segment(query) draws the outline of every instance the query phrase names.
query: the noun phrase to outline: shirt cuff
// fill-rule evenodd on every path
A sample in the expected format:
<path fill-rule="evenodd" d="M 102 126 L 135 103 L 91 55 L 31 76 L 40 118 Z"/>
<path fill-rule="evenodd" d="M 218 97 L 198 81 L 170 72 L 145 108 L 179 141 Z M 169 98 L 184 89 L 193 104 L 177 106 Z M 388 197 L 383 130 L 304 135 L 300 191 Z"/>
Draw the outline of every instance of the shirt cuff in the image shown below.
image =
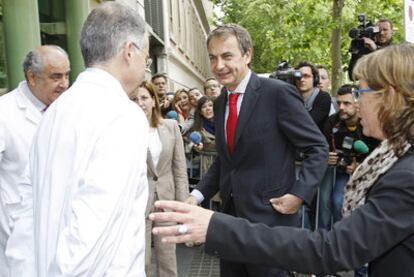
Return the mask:
<path fill-rule="evenodd" d="M 191 195 L 195 197 L 197 201 L 197 202 L 199 205 L 202 201 L 203 203 L 204 198 L 203 194 L 198 190 L 197 189 L 193 189 L 191 193 Z"/>

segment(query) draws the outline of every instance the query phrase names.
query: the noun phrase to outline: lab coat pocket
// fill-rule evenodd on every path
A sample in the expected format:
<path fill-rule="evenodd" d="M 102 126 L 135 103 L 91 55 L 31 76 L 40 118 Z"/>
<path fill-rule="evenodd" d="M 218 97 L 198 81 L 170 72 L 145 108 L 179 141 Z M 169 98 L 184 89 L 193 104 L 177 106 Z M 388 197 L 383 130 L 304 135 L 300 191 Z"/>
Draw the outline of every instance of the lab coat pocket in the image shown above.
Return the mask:
<path fill-rule="evenodd" d="M 11 228 L 13 224 L 13 220 L 12 219 L 16 217 L 16 209 L 17 209 L 20 202 L 20 198 L 18 195 L 8 194 L 4 191 L 1 191 L 0 194 L 1 201 L 3 208 L 4 213 L 7 219 L 8 224 L 10 228 Z"/>
<path fill-rule="evenodd" d="M 0 195 L 2 204 L 3 202 L 4 211 L 7 217 L 8 223 L 11 230 L 14 228 L 14 224 L 20 217 L 28 215 L 31 216 L 32 214 L 32 186 L 28 185 L 19 184 L 18 189 L 18 193 L 7 194 L 3 190 Z"/>

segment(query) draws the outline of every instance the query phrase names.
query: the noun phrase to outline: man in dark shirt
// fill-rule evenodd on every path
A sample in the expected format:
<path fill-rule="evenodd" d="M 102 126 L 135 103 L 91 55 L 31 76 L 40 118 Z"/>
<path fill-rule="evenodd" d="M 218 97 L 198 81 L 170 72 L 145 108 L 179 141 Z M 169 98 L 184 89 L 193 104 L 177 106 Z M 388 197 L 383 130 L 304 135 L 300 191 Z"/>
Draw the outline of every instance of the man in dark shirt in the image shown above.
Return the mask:
<path fill-rule="evenodd" d="M 330 95 L 326 92 L 322 91 L 317 87 L 319 83 L 319 76 L 318 71 L 314 65 L 308 62 L 304 61 L 299 63 L 296 69 L 301 71 L 302 77 L 296 81 L 295 85 L 302 96 L 304 100 L 306 110 L 309 112 L 312 118 L 321 131 L 323 127 L 329 115 L 331 104 L 331 100 Z"/>
<path fill-rule="evenodd" d="M 394 31 L 392 22 L 388 19 L 383 19 L 379 20 L 376 24 L 379 28 L 379 33 L 375 36 L 375 40 L 367 37 L 363 37 L 357 40 L 362 40 L 363 47 L 354 49 L 353 50 L 352 43 L 356 40 L 352 40 L 350 48 L 351 57 L 348 68 L 348 76 L 352 81 L 352 71 L 358 59 L 365 55 L 377 50 L 388 46 L 392 44 L 392 38 Z"/>
<path fill-rule="evenodd" d="M 352 94 L 352 90 L 357 88 L 351 85 L 343 85 L 337 92 L 338 113 L 330 116 L 325 125 L 324 131 L 329 147 L 329 156 L 328 165 L 336 169 L 335 183 L 333 187 L 332 196 L 332 213 L 334 222 L 339 221 L 342 217 L 341 209 L 342 209 L 344 187 L 348 181 L 350 176 L 354 171 L 359 163 L 361 163 L 370 152 L 380 143 L 375 139 L 364 136 L 362 132 L 362 126 L 356 110 L 356 106 Z M 361 149 L 361 147 L 355 146 L 355 141 L 359 141 L 360 146 L 362 141 L 369 149 Z"/>

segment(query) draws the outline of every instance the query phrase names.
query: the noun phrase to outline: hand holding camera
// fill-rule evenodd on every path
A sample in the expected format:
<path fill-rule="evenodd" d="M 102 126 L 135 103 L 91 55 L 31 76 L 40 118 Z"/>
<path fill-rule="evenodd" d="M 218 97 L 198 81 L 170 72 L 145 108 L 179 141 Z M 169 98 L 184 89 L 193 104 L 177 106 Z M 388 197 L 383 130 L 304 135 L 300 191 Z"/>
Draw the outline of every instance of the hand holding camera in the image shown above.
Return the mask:
<path fill-rule="evenodd" d="M 371 38 L 363 37 L 362 39 L 364 43 L 364 46 L 371 51 L 374 51 L 378 48 L 375 42 Z"/>
<path fill-rule="evenodd" d="M 332 166 L 336 166 L 338 161 L 338 154 L 335 152 L 329 152 L 328 163 L 328 165 Z"/>
<path fill-rule="evenodd" d="M 368 146 L 361 140 L 354 140 L 354 138 L 346 136 L 343 141 L 342 145 L 342 149 L 337 149 L 336 152 L 338 160 L 337 163 L 337 171 L 346 173 L 351 174 L 355 169 L 357 165 L 356 158 L 359 154 L 368 154 L 369 150 Z"/>

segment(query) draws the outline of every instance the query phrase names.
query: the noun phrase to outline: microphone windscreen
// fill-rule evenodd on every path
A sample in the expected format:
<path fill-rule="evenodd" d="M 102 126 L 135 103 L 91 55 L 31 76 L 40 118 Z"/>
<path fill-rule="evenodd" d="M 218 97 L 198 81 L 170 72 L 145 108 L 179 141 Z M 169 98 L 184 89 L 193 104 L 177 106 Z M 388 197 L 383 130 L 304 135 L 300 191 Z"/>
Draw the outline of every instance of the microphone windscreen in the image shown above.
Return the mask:
<path fill-rule="evenodd" d="M 361 140 L 356 140 L 353 145 L 353 149 L 357 152 L 363 154 L 367 154 L 369 151 L 369 147 Z"/>
<path fill-rule="evenodd" d="M 189 137 L 191 141 L 195 144 L 199 144 L 202 140 L 201 134 L 199 132 L 195 131 L 194 131 L 190 133 Z"/>
<path fill-rule="evenodd" d="M 167 111 L 166 118 L 168 119 L 172 119 L 177 120 L 178 116 L 177 112 L 173 110 L 172 110 L 168 112 Z"/>

